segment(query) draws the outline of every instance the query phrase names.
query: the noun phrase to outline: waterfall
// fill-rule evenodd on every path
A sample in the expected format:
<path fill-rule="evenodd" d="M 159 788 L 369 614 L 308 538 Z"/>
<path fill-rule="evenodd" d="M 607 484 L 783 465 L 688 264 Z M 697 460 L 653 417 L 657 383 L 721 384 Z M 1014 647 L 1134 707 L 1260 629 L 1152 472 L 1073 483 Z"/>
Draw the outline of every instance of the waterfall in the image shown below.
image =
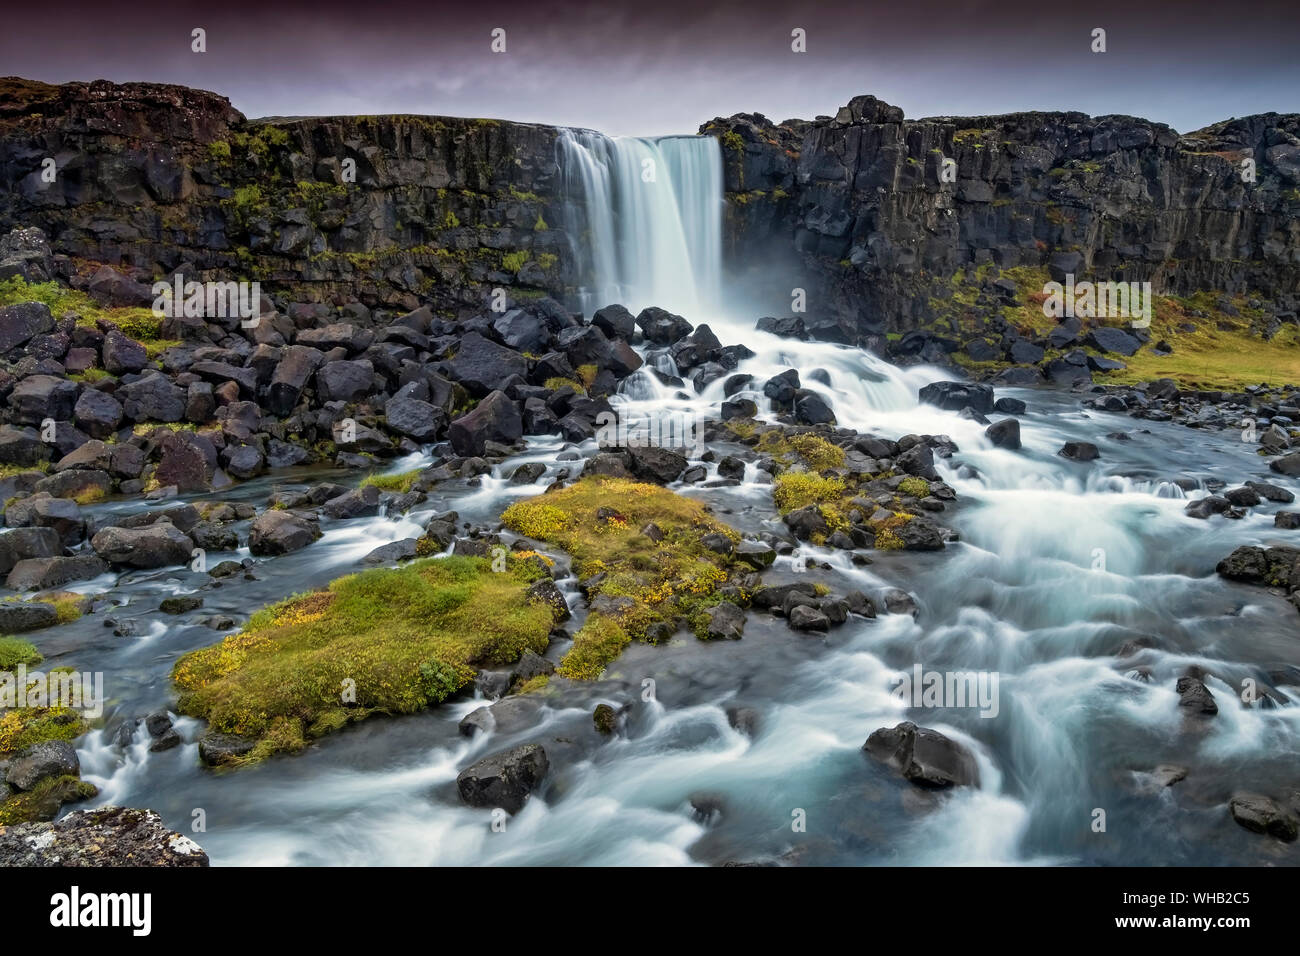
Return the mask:
<path fill-rule="evenodd" d="M 567 206 L 566 223 L 580 271 L 579 304 L 584 314 L 616 301 L 635 311 L 654 304 L 687 315 L 715 309 L 719 300 L 722 193 L 721 153 L 712 137 L 611 138 L 591 131 L 564 130 L 557 144 L 557 154 Z"/>

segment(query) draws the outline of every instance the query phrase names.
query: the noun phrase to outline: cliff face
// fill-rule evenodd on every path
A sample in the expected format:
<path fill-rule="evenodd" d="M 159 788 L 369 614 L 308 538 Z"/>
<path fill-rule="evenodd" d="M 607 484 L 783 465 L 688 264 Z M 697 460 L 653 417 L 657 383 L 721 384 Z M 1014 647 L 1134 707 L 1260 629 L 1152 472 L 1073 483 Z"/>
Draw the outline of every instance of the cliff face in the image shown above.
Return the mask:
<path fill-rule="evenodd" d="M 942 313 L 957 271 L 991 264 L 1001 269 L 1028 266 L 1095 279 L 1152 281 L 1154 292 L 1175 295 L 1211 290 L 1265 298 L 1279 320 L 1295 319 L 1300 276 L 1300 116 L 1270 114 L 1229 121 L 1183 137 L 1166 126 L 1124 116 L 1092 118 L 1080 113 L 1040 113 L 904 121 L 901 110 L 870 97 L 857 97 L 835 116 L 776 124 L 759 115 L 743 114 L 706 123 L 700 131 L 720 138 L 726 167 L 728 259 L 744 282 L 759 285 L 765 280 L 743 268 L 747 262 L 763 262 L 768 300 L 788 311 L 792 284 L 808 289 L 807 324 L 821 336 L 848 341 L 926 326 Z M 956 162 L 955 182 L 940 181 L 945 157 Z M 1256 182 L 1243 182 L 1241 162 L 1254 159 Z"/>
<path fill-rule="evenodd" d="M 1187 136 L 1141 119 L 1060 112 L 905 121 L 899 108 L 860 96 L 834 116 L 776 124 L 754 113 L 713 120 L 700 130 L 721 139 L 728 195 L 724 253 L 737 287 L 774 314 L 789 313 L 792 287 L 808 291 L 807 325 L 820 337 L 873 344 L 887 333 L 973 320 L 965 304 L 959 320 L 951 307 L 957 274 L 1027 267 L 1097 279 L 1152 281 L 1155 292 L 1179 296 L 1204 289 L 1259 298 L 1275 323 L 1293 320 L 1300 293 L 1300 116 L 1270 114 L 1228 121 Z M 218 95 L 175 86 L 97 82 L 52 86 L 11 78 L 0 80 L 0 177 L 12 187 L 0 196 L 0 229 L 33 224 L 47 231 L 64 273 L 89 270 L 88 261 L 135 266 L 141 279 L 180 269 L 199 278 L 249 277 L 298 299 L 413 308 L 426 302 L 445 315 L 482 310 L 493 288 L 505 287 L 516 300 L 566 295 L 578 282 L 559 193 L 555 128 L 498 121 L 414 116 L 287 118 L 250 122 Z M 974 306 L 995 316 L 999 297 L 990 289 Z M 1256 182 L 1243 182 L 1241 162 L 1254 160 Z M 944 159 L 956 162 L 955 182 L 942 181 Z M 56 173 L 51 183 L 41 174 L 52 158 Z"/>
<path fill-rule="evenodd" d="M 570 285 L 571 255 L 562 231 L 550 229 L 555 168 L 555 128 L 487 120 L 405 116 L 277 119 L 250 123 L 221 96 L 177 86 L 96 82 L 52 86 L 11 78 L 0 80 L 0 179 L 13 186 L 0 196 L 0 227 L 35 224 L 47 232 L 66 272 L 79 267 L 78 259 L 129 265 L 156 276 L 182 267 L 188 278 L 253 278 L 307 300 L 351 299 L 408 309 L 428 302 L 447 313 L 484 306 L 492 288 L 506 287 L 516 299 L 536 298 Z M 42 177 L 47 158 L 56 162 L 52 183 Z"/>

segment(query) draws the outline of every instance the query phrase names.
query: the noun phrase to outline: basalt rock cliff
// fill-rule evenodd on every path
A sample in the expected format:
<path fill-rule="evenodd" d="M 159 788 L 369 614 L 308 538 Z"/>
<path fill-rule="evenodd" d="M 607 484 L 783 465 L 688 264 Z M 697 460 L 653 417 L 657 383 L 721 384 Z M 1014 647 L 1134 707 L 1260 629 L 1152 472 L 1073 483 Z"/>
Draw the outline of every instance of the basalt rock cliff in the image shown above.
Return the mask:
<path fill-rule="evenodd" d="M 925 326 L 941 314 L 958 270 L 1031 266 L 1097 280 L 1150 281 L 1156 294 L 1182 295 L 1205 290 L 1259 296 L 1280 321 L 1295 321 L 1300 276 L 1300 116 L 1269 114 L 1229 120 L 1186 135 L 1144 119 L 1065 112 L 905 120 L 900 109 L 864 95 L 831 116 L 775 123 L 756 113 L 706 122 L 700 132 L 718 137 L 723 149 L 727 202 L 725 258 L 752 288 L 763 284 L 773 308 L 789 305 L 792 286 L 808 291 L 808 324 L 819 336 L 851 341 Z"/>
<path fill-rule="evenodd" d="M 1151 282 L 1157 294 L 1183 295 L 1204 289 L 1257 297 L 1274 324 L 1293 321 L 1300 294 L 1300 116 L 1268 114 L 1227 121 L 1188 135 L 1135 117 L 1054 113 L 906 120 L 897 108 L 865 95 L 831 116 L 774 123 L 755 113 L 712 120 L 700 130 L 721 140 L 726 186 L 725 259 L 738 289 L 777 314 L 790 308 L 791 288 L 806 289 L 808 328 L 819 337 L 872 344 L 891 334 L 955 321 L 983 322 L 999 310 L 996 289 L 954 314 L 954 275 L 980 269 L 987 284 L 1002 270 L 1029 266 L 1057 276 Z M 447 318 L 482 310 L 493 288 L 506 288 L 514 299 L 566 298 L 580 280 L 567 231 L 553 127 L 499 121 L 413 116 L 245 119 L 223 96 L 177 86 L 96 82 L 53 86 L 10 77 L 0 84 L 0 229 L 37 225 L 50 236 L 57 270 L 72 280 L 105 262 L 129 268 L 141 281 L 181 271 L 201 279 L 247 277 L 298 299 L 412 309 L 426 304 Z M 1254 182 L 1243 174 L 1246 159 L 1254 162 Z"/>
<path fill-rule="evenodd" d="M 104 261 L 157 277 L 179 270 L 199 280 L 246 277 L 300 298 L 408 308 L 429 304 L 442 311 L 484 307 L 489 288 L 508 287 L 521 299 L 540 298 L 547 289 L 564 290 L 571 256 L 563 231 L 548 228 L 548 198 L 554 194 L 556 128 L 499 121 L 413 116 L 247 119 L 217 94 L 170 85 L 96 82 L 55 86 L 7 77 L 0 85 L 0 226 L 40 226 L 50 237 L 64 274 Z"/>

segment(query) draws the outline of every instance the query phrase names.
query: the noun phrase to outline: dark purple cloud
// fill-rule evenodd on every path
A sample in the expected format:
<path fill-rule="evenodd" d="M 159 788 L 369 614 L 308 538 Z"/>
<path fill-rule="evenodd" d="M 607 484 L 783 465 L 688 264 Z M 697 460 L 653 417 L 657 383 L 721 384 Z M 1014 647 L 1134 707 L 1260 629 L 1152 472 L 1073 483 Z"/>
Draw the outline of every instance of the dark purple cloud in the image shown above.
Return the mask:
<path fill-rule="evenodd" d="M 406 112 L 482 116 L 592 127 L 619 134 L 693 131 L 703 120 L 740 111 L 760 111 L 776 119 L 832 112 L 855 94 L 869 92 L 903 107 L 908 117 L 1066 109 L 1147 116 L 1186 131 L 1235 114 L 1300 111 L 1300 61 L 1293 53 L 1300 35 L 1293 2 L 1133 4 L 1106 0 L 1080 5 L 974 0 L 952 2 L 791 4 L 662 0 L 632 8 L 565 2 L 513 3 L 161 3 L 151 0 L 120 9 L 76 1 L 11 10 L 0 44 L 0 71 L 53 82 L 100 78 L 181 83 L 221 92 L 248 115 Z M 1107 53 L 1090 53 L 1090 33 L 1097 26 L 1107 30 Z M 207 30 L 208 53 L 191 53 L 190 30 Z M 506 29 L 507 53 L 491 53 L 491 30 Z M 807 53 L 791 52 L 791 29 L 807 32 Z"/>

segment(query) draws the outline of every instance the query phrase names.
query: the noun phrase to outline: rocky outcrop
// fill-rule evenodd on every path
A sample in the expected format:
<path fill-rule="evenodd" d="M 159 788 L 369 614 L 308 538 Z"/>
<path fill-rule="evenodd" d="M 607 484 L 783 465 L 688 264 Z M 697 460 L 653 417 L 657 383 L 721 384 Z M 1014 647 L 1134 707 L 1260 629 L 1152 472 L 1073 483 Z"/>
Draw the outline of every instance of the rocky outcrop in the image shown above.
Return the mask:
<path fill-rule="evenodd" d="M 324 302 L 339 296 L 412 309 L 427 302 L 444 309 L 486 305 L 491 288 L 501 287 L 536 296 L 569 284 L 570 252 L 562 232 L 548 229 L 555 181 L 555 127 L 488 120 L 411 116 L 308 118 L 249 121 L 219 95 L 174 85 L 98 81 L 54 86 L 12 77 L 0 80 L 0 178 L 17 186 L 0 196 L 0 227 L 40 225 L 60 255 L 53 267 L 70 275 L 73 257 L 167 274 L 181 266 L 201 279 L 251 275 L 309 301 Z M 127 305 L 147 304 L 143 275 L 106 280 Z M 38 275 L 45 262 L 17 245 L 3 260 Z M 58 164 L 54 183 L 42 181 L 42 161 L 50 157 Z"/>
<path fill-rule="evenodd" d="M 0 866 L 75 867 L 208 866 L 208 855 L 189 838 L 166 827 L 157 813 L 151 810 L 106 807 L 72 813 L 55 823 L 39 822 L 0 827 Z"/>
<path fill-rule="evenodd" d="M 862 95 L 832 116 L 775 123 L 759 114 L 739 114 L 705 123 L 700 130 L 721 140 L 728 202 L 725 226 L 726 254 L 750 289 L 764 291 L 773 307 L 789 311 L 792 287 L 805 288 L 809 307 L 802 323 L 814 337 L 880 344 L 883 333 L 917 329 L 945 314 L 955 272 L 972 267 L 995 267 L 984 296 L 965 312 L 994 331 L 1000 310 L 996 270 L 1032 265 L 1088 278 L 1152 282 L 1155 293 L 1181 295 L 1204 289 L 1261 295 L 1282 319 L 1293 318 L 1300 291 L 1300 228 L 1300 114 L 1267 114 L 1231 120 L 1185 135 L 1141 118 L 1063 112 L 905 120 L 900 109 Z M 1242 181 L 1245 160 L 1254 161 L 1255 183 Z"/>

